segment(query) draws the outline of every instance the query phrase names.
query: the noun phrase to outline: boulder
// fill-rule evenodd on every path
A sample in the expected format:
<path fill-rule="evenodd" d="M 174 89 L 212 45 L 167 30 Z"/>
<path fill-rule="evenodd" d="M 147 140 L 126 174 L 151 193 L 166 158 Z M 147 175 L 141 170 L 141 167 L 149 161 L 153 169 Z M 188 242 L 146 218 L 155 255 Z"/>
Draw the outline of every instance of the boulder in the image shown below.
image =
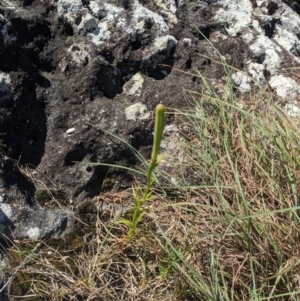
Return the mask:
<path fill-rule="evenodd" d="M 140 164 L 128 145 L 133 146 L 148 158 L 152 141 L 154 107 L 161 102 L 168 106 L 183 108 L 188 105 L 187 97 L 189 89 L 200 92 L 205 88 L 196 70 L 208 78 L 213 90 L 222 91 L 227 79 L 223 66 L 214 62 L 220 61 L 233 67 L 232 78 L 236 94 L 244 94 L 245 98 L 253 91 L 271 90 L 279 97 L 291 104 L 295 103 L 300 93 L 300 89 L 295 74 L 300 62 L 300 18 L 297 12 L 297 5 L 289 1 L 273 0 L 171 0 L 57 0 L 3 0 L 0 4 L 0 182 L 0 223 L 2 232 L 10 237 L 38 239 L 54 236 L 61 237 L 73 222 L 72 214 L 82 203 L 89 201 L 103 191 L 115 192 L 130 187 L 133 176 L 121 169 L 111 169 L 106 165 L 113 164 L 134 166 Z M 163 145 L 173 145 L 172 150 L 177 148 L 169 141 Z M 168 125 L 174 121 L 169 117 Z M 106 166 L 95 164 L 103 162 Z M 56 202 L 57 206 L 48 205 Z"/>

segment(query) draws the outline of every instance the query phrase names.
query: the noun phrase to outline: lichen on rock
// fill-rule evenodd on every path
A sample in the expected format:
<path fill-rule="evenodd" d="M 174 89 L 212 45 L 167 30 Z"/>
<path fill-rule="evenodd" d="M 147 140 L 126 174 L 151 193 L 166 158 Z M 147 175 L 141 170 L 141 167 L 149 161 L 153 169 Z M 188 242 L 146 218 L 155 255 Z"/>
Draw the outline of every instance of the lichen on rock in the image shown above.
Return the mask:
<path fill-rule="evenodd" d="M 11 22 L 5 18 L 1 13 L 0 16 L 0 53 L 6 50 L 7 48 L 15 43 L 17 39 Z"/>
<path fill-rule="evenodd" d="M 0 104 L 8 100 L 10 100 L 12 99 L 11 82 L 9 74 L 1 73 L 0 74 Z"/>

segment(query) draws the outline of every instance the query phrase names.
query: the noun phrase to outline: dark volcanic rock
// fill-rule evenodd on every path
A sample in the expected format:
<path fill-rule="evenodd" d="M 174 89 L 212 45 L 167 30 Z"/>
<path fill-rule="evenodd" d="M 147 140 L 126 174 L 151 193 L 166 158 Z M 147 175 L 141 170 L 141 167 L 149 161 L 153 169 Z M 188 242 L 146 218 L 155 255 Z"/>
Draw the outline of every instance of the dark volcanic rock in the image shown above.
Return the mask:
<path fill-rule="evenodd" d="M 300 92 L 300 88 L 293 79 L 290 67 L 299 64 L 300 48 L 300 18 L 287 4 L 279 0 L 262 1 L 236 0 L 202 1 L 198 0 L 130 1 L 113 0 L 101 1 L 62 0 L 54 1 L 47 0 L 13 1 L 3 0 L 0 4 L 0 187 L 0 221 L 2 229 L 9 236 L 41 238 L 51 235 L 60 236 L 71 222 L 68 216 L 54 208 L 41 209 L 40 189 L 48 189 L 50 198 L 71 209 L 78 204 L 99 194 L 104 188 L 104 180 L 109 176 L 113 192 L 130 186 L 132 178 L 122 170 L 109 171 L 109 167 L 87 164 L 96 163 L 134 165 L 139 163 L 127 145 L 107 133 L 109 132 L 124 139 L 147 156 L 152 140 L 153 120 L 151 112 L 158 103 L 162 102 L 166 105 L 181 108 L 187 105 L 184 89 L 201 92 L 204 87 L 195 72 L 195 68 L 209 78 L 213 89 L 222 89 L 227 80 L 222 65 L 213 62 L 222 56 L 226 63 L 244 72 L 234 71 L 232 77 L 237 93 L 249 92 L 256 88 L 249 75 L 262 87 L 269 85 L 279 96 L 293 100 Z M 48 219 L 54 215 L 60 216 L 60 224 L 52 223 L 46 230 L 41 229 L 40 218 Z M 58 190 L 64 195 L 63 199 L 55 197 Z"/>

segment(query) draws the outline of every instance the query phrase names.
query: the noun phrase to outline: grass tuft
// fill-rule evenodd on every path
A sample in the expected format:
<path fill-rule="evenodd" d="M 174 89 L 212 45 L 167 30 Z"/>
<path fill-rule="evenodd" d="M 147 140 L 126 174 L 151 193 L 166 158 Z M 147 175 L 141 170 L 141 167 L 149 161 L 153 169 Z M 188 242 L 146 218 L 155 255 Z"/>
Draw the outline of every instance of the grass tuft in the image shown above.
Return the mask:
<path fill-rule="evenodd" d="M 201 300 L 299 300 L 299 294 L 299 223 L 299 193 L 298 188 L 300 183 L 299 164 L 299 138 L 298 121 L 288 116 L 281 107 L 268 99 L 258 99 L 250 103 L 233 98 L 232 93 L 228 93 L 228 99 L 221 98 L 208 89 L 208 94 L 191 93 L 190 97 L 193 104 L 190 110 L 176 112 L 177 117 L 185 127 L 184 139 L 177 141 L 185 151 L 187 167 L 193 167 L 188 170 L 200 176 L 195 183 L 190 183 L 188 179 L 181 178 L 180 183 L 190 193 L 189 202 L 192 207 L 191 211 L 198 222 L 194 223 L 191 237 L 196 251 L 192 253 L 197 259 L 196 247 L 208 245 L 206 259 L 202 262 L 196 261 L 191 264 L 184 253 L 177 253 L 182 265 L 177 267 L 186 277 Z M 174 247 L 173 251 L 179 250 L 165 234 L 164 239 L 169 245 Z"/>

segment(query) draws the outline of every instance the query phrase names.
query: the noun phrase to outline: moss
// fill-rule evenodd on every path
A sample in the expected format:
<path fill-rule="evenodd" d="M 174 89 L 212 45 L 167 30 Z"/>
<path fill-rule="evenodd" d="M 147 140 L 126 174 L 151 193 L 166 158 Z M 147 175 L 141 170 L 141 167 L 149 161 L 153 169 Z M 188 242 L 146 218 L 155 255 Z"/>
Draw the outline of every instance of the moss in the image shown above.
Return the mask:
<path fill-rule="evenodd" d="M 94 233 L 95 231 L 95 225 L 97 217 L 97 209 L 93 201 L 88 201 L 79 205 L 77 209 L 79 217 L 82 222 L 83 223 L 78 224 L 78 229 L 77 233 L 82 236 L 87 233 Z"/>
<path fill-rule="evenodd" d="M 84 247 L 85 244 L 83 238 L 77 235 L 73 236 L 75 237 L 71 237 L 71 239 L 69 239 L 70 244 L 68 245 L 68 249 L 71 250 L 80 248 Z"/>
<path fill-rule="evenodd" d="M 19 296 L 23 296 L 27 294 L 30 289 L 31 284 L 31 280 L 28 274 L 23 272 L 18 272 L 13 281 L 10 290 L 10 294 L 12 295 Z"/>
<path fill-rule="evenodd" d="M 35 198 L 37 202 L 41 207 L 46 208 L 52 209 L 57 208 L 59 207 L 57 203 L 58 203 L 63 206 L 67 206 L 68 204 L 68 199 L 67 195 L 63 190 L 59 189 L 60 190 L 50 189 L 36 189 L 35 194 Z"/>
<path fill-rule="evenodd" d="M 9 289 L 9 295 L 24 296 L 29 293 L 32 294 L 33 290 L 38 294 L 40 294 L 40 297 L 32 297 L 30 300 L 38 301 L 47 300 L 43 294 L 44 289 L 49 279 L 41 273 L 36 274 L 34 271 L 44 269 L 44 262 L 39 260 L 39 255 L 35 254 L 37 258 L 21 268 L 16 274 Z M 41 247 L 42 253 L 47 254 L 48 250 L 54 253 L 51 255 L 47 255 L 47 259 L 52 266 L 59 271 L 64 272 L 70 272 L 70 268 L 75 273 L 77 273 L 78 268 L 75 264 L 71 256 L 66 256 L 63 261 L 58 253 L 62 254 L 66 252 L 70 255 L 74 252 L 79 253 L 85 245 L 85 243 L 82 237 L 76 234 L 69 234 L 63 239 L 52 238 L 45 242 Z M 18 245 L 18 250 L 14 249 L 8 249 L 11 268 L 19 268 L 25 259 L 24 255 L 34 255 L 31 250 L 32 250 L 34 246 L 29 244 L 22 244 Z M 53 249 L 57 250 L 58 252 L 53 252 Z M 65 294 L 61 291 L 62 296 Z"/>
<path fill-rule="evenodd" d="M 32 275 L 25 271 L 27 270 L 22 270 L 22 269 L 17 272 L 17 273 L 13 279 L 13 280 L 10 286 L 10 295 L 19 296 L 24 296 L 30 291 L 32 283 Z M 16 267 L 20 266 L 23 262 L 24 258 L 23 259 L 23 254 L 30 252 L 27 247 L 24 251 L 18 251 L 11 249 L 8 252 L 10 260 L 10 263 L 12 267 Z M 42 301 L 43 299 L 39 297 L 32 297 L 31 300 L 38 301 Z"/>
<path fill-rule="evenodd" d="M 30 295 L 30 290 L 32 291 L 32 283 L 33 278 L 35 283 L 34 288 L 35 291 L 40 294 L 42 292 L 42 288 L 39 284 L 43 283 L 44 284 L 45 284 L 45 280 L 41 275 L 31 274 L 30 272 L 30 274 L 25 271 L 19 271 L 14 278 L 11 284 L 10 289 L 10 295 L 23 297 L 24 296 L 29 293 Z M 41 295 L 42 296 L 31 297 L 30 300 L 33 301 L 42 301 L 46 299 Z"/>
<path fill-rule="evenodd" d="M 67 235 L 62 239 L 63 238 L 52 238 L 48 240 L 47 241 L 47 245 L 59 251 L 71 251 L 77 249 L 77 250 L 84 247 L 85 244 L 83 238 L 77 234 L 71 233 Z"/>
<path fill-rule="evenodd" d="M 112 190 L 113 186 L 113 181 L 109 178 L 108 177 L 104 179 L 102 184 L 101 191 L 108 191 Z"/>

